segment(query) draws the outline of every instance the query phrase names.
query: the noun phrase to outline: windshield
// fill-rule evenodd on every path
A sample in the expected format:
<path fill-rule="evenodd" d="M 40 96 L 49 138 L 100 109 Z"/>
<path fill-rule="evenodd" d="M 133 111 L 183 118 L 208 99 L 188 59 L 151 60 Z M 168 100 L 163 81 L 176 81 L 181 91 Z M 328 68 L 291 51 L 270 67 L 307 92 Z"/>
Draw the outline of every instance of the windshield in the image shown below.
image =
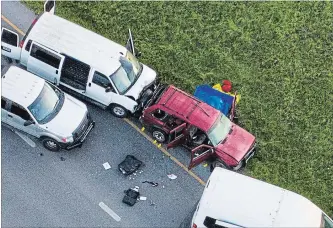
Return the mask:
<path fill-rule="evenodd" d="M 322 223 L 321 227 L 326 228 L 333 228 L 333 224 L 332 220 L 330 220 L 324 213 L 322 219 Z"/>
<path fill-rule="evenodd" d="M 115 73 L 110 76 L 110 78 L 116 87 L 120 94 L 124 94 L 135 82 L 140 74 L 142 70 L 142 66 L 134 56 L 129 52 L 127 52 L 126 57 L 120 56 L 119 60 L 121 65 Z"/>
<path fill-rule="evenodd" d="M 208 136 L 211 142 L 214 146 L 217 146 L 220 142 L 224 140 L 228 134 L 231 128 L 232 124 L 231 122 L 225 115 L 221 114 L 221 117 L 217 119 L 213 126 L 208 134 Z"/>
<path fill-rule="evenodd" d="M 37 98 L 28 108 L 31 113 L 38 122 L 43 123 L 50 121 L 50 117 L 55 111 L 59 103 L 60 97 L 62 92 L 59 90 L 53 88 L 49 85 L 46 82 L 41 92 Z"/>

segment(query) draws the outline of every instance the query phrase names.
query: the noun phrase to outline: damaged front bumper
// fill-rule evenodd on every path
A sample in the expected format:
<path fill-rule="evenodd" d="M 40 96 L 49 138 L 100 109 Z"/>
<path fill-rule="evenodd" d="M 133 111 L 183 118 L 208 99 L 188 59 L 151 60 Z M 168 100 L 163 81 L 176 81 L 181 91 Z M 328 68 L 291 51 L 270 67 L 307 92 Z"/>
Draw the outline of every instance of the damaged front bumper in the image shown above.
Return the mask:
<path fill-rule="evenodd" d="M 153 96 L 155 92 L 160 85 L 159 80 L 157 79 L 151 83 L 144 88 L 139 97 L 137 101 L 138 105 L 134 108 L 134 113 L 132 113 L 136 116 L 140 116 L 144 108 L 149 101 Z"/>

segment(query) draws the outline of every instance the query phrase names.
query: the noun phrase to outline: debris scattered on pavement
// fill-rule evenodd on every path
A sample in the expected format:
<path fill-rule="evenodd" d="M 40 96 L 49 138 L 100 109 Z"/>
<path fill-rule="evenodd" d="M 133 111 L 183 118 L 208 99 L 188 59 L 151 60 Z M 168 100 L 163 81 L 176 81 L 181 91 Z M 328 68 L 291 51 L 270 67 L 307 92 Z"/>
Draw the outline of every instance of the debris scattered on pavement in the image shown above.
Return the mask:
<path fill-rule="evenodd" d="M 43 156 L 44 154 L 43 153 L 39 153 L 39 156 Z"/>
<path fill-rule="evenodd" d="M 144 196 L 140 196 L 139 199 L 140 201 L 144 201 L 148 198 Z"/>
<path fill-rule="evenodd" d="M 150 204 L 150 206 L 155 206 L 156 205 L 151 199 Z"/>
<path fill-rule="evenodd" d="M 62 161 L 63 161 L 67 160 L 63 157 L 60 157 L 61 162 Z"/>
<path fill-rule="evenodd" d="M 139 188 L 140 187 L 136 186 L 133 188 L 129 188 L 129 189 L 124 191 L 125 195 L 122 201 L 124 203 L 130 206 L 133 206 L 138 200 L 139 195 L 140 197 Z"/>
<path fill-rule="evenodd" d="M 165 188 L 164 184 L 162 187 L 163 188 Z"/>
<path fill-rule="evenodd" d="M 158 183 L 149 181 L 144 181 L 141 183 L 148 183 L 152 185 L 153 187 L 157 187 L 158 185 Z"/>
<path fill-rule="evenodd" d="M 174 174 L 170 174 L 168 175 L 167 175 L 169 179 L 173 180 L 177 178 L 178 177 Z"/>
<path fill-rule="evenodd" d="M 209 165 L 206 163 L 202 165 L 204 166 L 202 167 L 207 167 Z"/>
<path fill-rule="evenodd" d="M 105 163 L 103 163 L 103 168 L 104 166 L 105 170 L 107 170 L 111 168 L 110 164 L 107 162 Z"/>
<path fill-rule="evenodd" d="M 118 165 L 118 169 L 125 175 L 128 175 L 133 173 L 138 170 L 138 169 L 142 164 L 143 166 L 143 162 L 139 160 L 135 157 L 132 155 L 127 155 L 124 161 L 123 161 Z"/>

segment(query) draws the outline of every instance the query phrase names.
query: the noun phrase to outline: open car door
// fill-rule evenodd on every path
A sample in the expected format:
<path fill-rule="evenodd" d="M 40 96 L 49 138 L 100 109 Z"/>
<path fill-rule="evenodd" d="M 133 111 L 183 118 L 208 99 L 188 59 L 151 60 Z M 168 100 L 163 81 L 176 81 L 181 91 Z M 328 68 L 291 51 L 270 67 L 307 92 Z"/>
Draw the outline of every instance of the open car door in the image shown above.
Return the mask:
<path fill-rule="evenodd" d="M 235 92 L 234 97 L 231 108 L 230 113 L 229 119 L 233 122 L 234 122 L 234 118 L 237 123 L 238 119 L 238 117 L 237 119 L 235 111 L 236 106 L 237 92 Z"/>
<path fill-rule="evenodd" d="M 129 37 L 127 41 L 126 46 L 125 46 L 128 51 L 132 53 L 136 58 L 137 56 L 137 58 L 141 56 L 141 52 L 136 51 L 134 44 L 134 40 L 130 29 L 129 30 Z"/>
<path fill-rule="evenodd" d="M 21 49 L 19 46 L 19 35 L 16 33 L 8 29 L 4 28 L 2 28 L 1 39 L 1 54 L 8 57 L 12 59 L 19 60 L 20 58 L 21 53 Z"/>
<path fill-rule="evenodd" d="M 56 85 L 58 85 L 60 80 L 61 70 L 64 60 L 64 56 L 59 54 L 52 50 L 35 42 L 32 42 L 28 59 L 27 66 L 27 70 L 55 84 Z"/>
<path fill-rule="evenodd" d="M 214 152 L 214 148 L 211 146 L 203 144 L 197 147 L 192 150 L 191 151 L 191 159 L 190 163 L 188 167 L 188 169 L 190 169 L 198 165 L 202 162 L 210 157 Z"/>
<path fill-rule="evenodd" d="M 179 145 L 185 142 L 186 137 L 184 133 L 184 132 L 186 129 L 186 123 L 184 123 L 171 130 L 169 136 L 169 141 L 167 145 L 167 149 L 178 146 Z"/>
<path fill-rule="evenodd" d="M 44 4 L 44 12 L 48 12 L 54 14 L 55 14 L 55 0 L 46 0 Z"/>

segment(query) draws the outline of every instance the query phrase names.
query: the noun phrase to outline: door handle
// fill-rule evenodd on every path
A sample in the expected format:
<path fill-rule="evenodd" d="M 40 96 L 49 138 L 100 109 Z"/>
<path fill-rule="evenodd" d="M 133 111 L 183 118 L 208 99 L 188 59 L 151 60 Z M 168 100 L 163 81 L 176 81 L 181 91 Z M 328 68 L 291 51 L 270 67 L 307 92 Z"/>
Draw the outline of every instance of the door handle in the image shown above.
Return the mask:
<path fill-rule="evenodd" d="M 12 118 L 13 116 L 9 114 L 8 113 L 8 117 Z"/>
<path fill-rule="evenodd" d="M 88 83 L 89 88 L 91 85 L 91 83 Z"/>
<path fill-rule="evenodd" d="M 58 70 L 57 69 L 55 73 L 58 74 Z"/>

